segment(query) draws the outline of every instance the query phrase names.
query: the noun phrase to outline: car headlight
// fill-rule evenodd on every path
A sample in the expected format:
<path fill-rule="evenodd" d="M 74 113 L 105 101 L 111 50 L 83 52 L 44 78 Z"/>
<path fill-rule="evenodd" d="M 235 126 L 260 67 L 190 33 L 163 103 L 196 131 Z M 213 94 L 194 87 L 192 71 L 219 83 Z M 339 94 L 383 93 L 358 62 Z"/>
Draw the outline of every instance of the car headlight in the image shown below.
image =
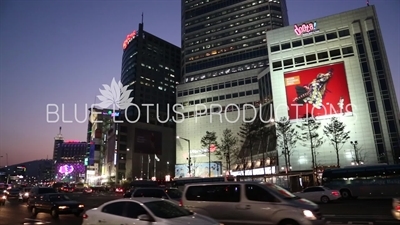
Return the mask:
<path fill-rule="evenodd" d="M 317 219 L 316 218 L 313 213 L 312 211 L 308 210 L 303 210 L 303 213 L 306 218 L 313 220 Z"/>
<path fill-rule="evenodd" d="M 6 196 L 2 196 L 2 199 L 6 199 Z"/>
<path fill-rule="evenodd" d="M 84 208 L 84 206 L 85 205 L 81 204 L 77 207 L 82 208 Z"/>
<path fill-rule="evenodd" d="M 29 195 L 29 193 L 27 192 L 23 194 L 25 195 L 23 196 L 28 197 Z"/>
<path fill-rule="evenodd" d="M 60 206 L 57 208 L 61 209 L 65 209 L 69 207 L 67 206 Z"/>

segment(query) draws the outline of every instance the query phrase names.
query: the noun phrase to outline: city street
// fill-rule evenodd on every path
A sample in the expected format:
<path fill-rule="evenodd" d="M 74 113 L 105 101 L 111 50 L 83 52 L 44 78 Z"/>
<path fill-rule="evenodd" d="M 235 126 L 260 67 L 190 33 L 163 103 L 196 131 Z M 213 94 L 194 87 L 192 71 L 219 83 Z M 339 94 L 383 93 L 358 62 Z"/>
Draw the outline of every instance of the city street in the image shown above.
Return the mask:
<path fill-rule="evenodd" d="M 334 203 L 324 204 L 320 205 L 321 210 L 325 217 L 328 224 L 377 225 L 392 225 L 399 224 L 399 221 L 394 220 L 391 215 L 391 199 L 358 199 L 360 200 L 339 201 Z M 40 213 L 35 219 L 30 217 L 30 213 L 27 209 L 26 205 L 16 201 L 12 201 L 3 206 L 0 207 L 0 225 L 16 225 L 20 224 L 29 225 L 39 224 L 60 225 L 80 225 L 83 220 L 72 215 L 63 215 L 57 220 L 52 219 L 49 214 Z M 96 195 L 92 196 L 74 195 L 73 198 L 78 199 L 85 204 L 86 209 L 93 208 L 107 201 L 122 197 L 121 196 L 109 195 Z"/>

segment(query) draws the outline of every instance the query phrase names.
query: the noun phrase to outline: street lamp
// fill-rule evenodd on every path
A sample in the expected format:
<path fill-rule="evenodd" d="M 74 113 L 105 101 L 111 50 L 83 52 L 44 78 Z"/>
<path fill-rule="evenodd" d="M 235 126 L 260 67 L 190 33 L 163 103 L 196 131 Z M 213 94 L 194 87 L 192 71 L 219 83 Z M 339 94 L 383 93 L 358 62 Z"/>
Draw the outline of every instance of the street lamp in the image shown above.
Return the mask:
<path fill-rule="evenodd" d="M 356 165 L 359 165 L 360 163 L 358 151 L 357 147 L 358 143 L 357 141 L 350 141 L 350 144 L 353 145 L 355 156 Z"/>
<path fill-rule="evenodd" d="M 188 139 L 177 136 L 177 139 L 181 139 L 187 141 L 188 143 L 188 159 L 187 157 L 188 163 L 188 169 L 190 177 L 191 175 L 191 163 L 190 148 L 190 140 Z"/>

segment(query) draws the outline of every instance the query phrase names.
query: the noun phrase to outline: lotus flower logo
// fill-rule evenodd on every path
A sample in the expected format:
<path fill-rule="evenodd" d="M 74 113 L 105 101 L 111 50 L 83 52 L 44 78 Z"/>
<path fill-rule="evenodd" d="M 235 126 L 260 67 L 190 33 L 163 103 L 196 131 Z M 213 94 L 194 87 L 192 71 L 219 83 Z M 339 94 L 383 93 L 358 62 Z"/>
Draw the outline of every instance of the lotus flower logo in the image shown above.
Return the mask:
<path fill-rule="evenodd" d="M 113 109 L 124 109 L 128 108 L 131 104 L 133 98 L 130 98 L 130 94 L 133 90 L 128 90 L 128 86 L 123 86 L 121 82 L 122 81 L 116 82 L 114 78 L 113 78 L 110 86 L 108 85 L 103 85 L 104 89 L 105 90 L 99 89 L 99 90 L 101 94 L 96 97 L 102 102 L 97 104 L 95 104 L 99 107 L 104 109 L 106 108 L 110 108 L 111 105 Z"/>
<path fill-rule="evenodd" d="M 69 174 L 73 172 L 74 171 L 74 167 L 71 165 L 64 165 L 59 168 L 59 173 L 64 174 Z"/>

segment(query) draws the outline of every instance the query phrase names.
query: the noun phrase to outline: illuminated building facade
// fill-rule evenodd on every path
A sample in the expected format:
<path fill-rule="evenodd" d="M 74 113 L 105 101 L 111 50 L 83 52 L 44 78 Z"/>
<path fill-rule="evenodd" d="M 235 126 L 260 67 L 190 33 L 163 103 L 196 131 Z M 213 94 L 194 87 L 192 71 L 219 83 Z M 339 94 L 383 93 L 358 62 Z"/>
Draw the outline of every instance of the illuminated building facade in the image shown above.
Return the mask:
<path fill-rule="evenodd" d="M 172 119 L 173 113 L 171 109 L 176 101 L 176 86 L 181 79 L 180 72 L 180 56 L 181 52 L 180 48 L 145 31 L 143 27 L 143 23 L 140 22 L 138 30 L 127 35 L 122 47 L 123 51 L 121 75 L 121 81 L 124 86 L 128 86 L 128 90 L 132 90 L 131 94 L 132 102 L 140 107 L 140 116 L 134 107 L 130 107 L 122 118 L 129 118 L 122 124 L 118 124 L 117 132 L 114 137 L 115 148 L 117 152 L 116 166 L 117 170 L 116 177 L 117 182 L 127 179 L 148 179 L 154 177 L 158 179 L 162 179 L 167 175 L 171 174 L 169 164 L 175 164 L 175 147 L 176 135 L 175 130 L 176 125 Z M 153 104 L 148 111 L 143 104 Z M 138 120 L 136 123 L 129 122 Z"/>
<path fill-rule="evenodd" d="M 110 109 L 103 109 L 93 108 L 89 110 L 89 116 L 87 138 L 87 144 L 85 160 L 87 181 L 92 184 L 99 184 L 111 181 L 115 178 L 115 164 L 113 164 L 115 156 L 115 149 L 113 141 L 109 142 L 110 137 L 114 136 L 116 130 L 114 121 L 119 119 L 119 112 L 114 112 Z"/>
<path fill-rule="evenodd" d="M 369 6 L 346 12 L 308 21 L 291 26 L 267 32 L 273 97 L 275 112 L 280 117 L 286 116 L 297 126 L 303 119 L 305 114 L 311 113 L 322 124 L 318 134 L 324 138 L 323 126 L 327 124 L 332 117 L 336 117 L 346 125 L 346 130 L 350 132 L 350 138 L 340 151 L 340 166 L 346 166 L 354 164 L 399 163 L 399 110 L 382 36 L 374 6 Z M 311 170 L 312 162 L 310 147 L 303 147 L 299 141 L 292 152 L 290 165 L 292 171 Z M 315 162 L 317 166 L 336 166 L 336 153 L 325 137 L 322 146 L 316 149 Z M 283 155 L 280 159 L 281 170 L 284 164 Z"/>
<path fill-rule="evenodd" d="M 55 157 L 54 164 L 55 169 L 54 171 L 55 177 L 57 181 L 70 182 L 81 181 L 86 178 L 85 169 L 85 165 L 84 165 L 86 154 L 87 146 L 87 142 L 75 141 L 63 141 L 58 144 L 57 150 L 58 152 L 56 159 Z"/>
<path fill-rule="evenodd" d="M 289 25 L 285 0 L 219 0 L 215 1 L 199 0 L 182 0 L 182 63 L 183 83 L 177 87 L 177 102 L 183 105 L 184 122 L 177 124 L 177 134 L 191 141 L 190 149 L 185 139 L 178 139 L 176 147 L 176 167 L 175 176 L 189 176 L 187 168 L 189 155 L 189 150 L 194 167 L 208 167 L 208 158 L 205 153 L 206 149 L 200 145 L 200 141 L 207 131 L 216 132 L 217 137 L 221 137 L 224 129 L 229 128 L 236 135 L 243 121 L 243 116 L 252 117 L 254 113 L 261 106 L 260 98 L 258 74 L 264 74 L 268 67 L 268 54 L 266 31 Z M 223 169 L 219 166 L 213 166 L 212 176 L 221 175 Z M 214 121 L 210 121 L 211 113 L 223 111 L 221 120 L 219 115 L 212 116 Z M 202 175 L 203 171 L 191 171 L 192 176 Z M 218 164 L 222 163 L 212 154 L 212 161 Z M 244 104 L 252 105 L 243 110 Z M 217 104 L 223 107 L 212 106 L 212 104 Z M 208 177 L 208 170 L 204 173 Z M 241 118 L 236 119 L 239 113 Z"/>

